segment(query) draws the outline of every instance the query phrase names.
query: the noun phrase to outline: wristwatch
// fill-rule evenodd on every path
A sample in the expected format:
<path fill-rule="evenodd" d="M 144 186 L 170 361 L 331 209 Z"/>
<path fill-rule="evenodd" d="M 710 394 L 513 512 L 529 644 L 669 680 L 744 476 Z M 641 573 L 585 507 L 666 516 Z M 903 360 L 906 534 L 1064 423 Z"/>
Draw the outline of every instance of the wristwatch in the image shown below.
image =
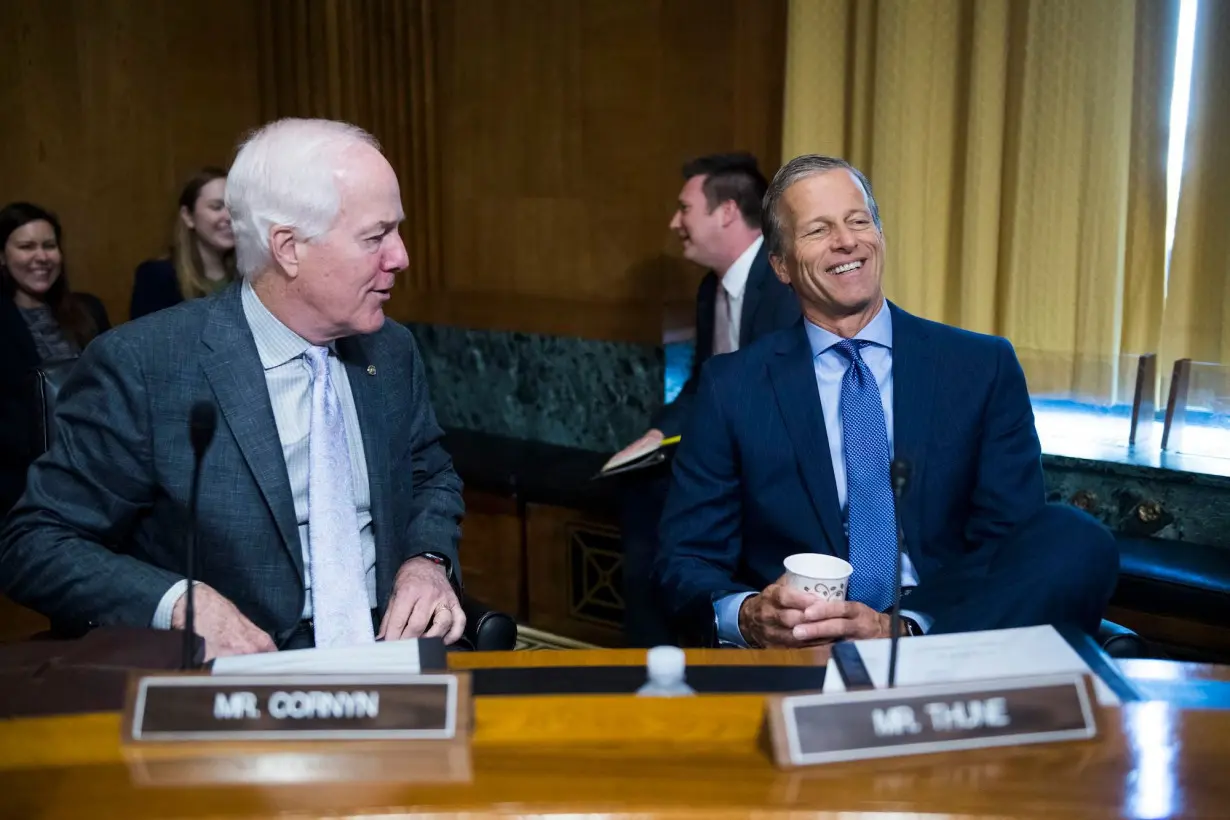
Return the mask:
<path fill-rule="evenodd" d="M 445 556 L 439 553 L 433 552 L 424 552 L 413 557 L 425 558 L 443 567 L 447 574 L 451 575 L 451 561 Z"/>
<path fill-rule="evenodd" d="M 903 631 L 903 636 L 920 636 L 925 634 L 917 622 L 907 616 L 901 615 L 900 620 Z"/>

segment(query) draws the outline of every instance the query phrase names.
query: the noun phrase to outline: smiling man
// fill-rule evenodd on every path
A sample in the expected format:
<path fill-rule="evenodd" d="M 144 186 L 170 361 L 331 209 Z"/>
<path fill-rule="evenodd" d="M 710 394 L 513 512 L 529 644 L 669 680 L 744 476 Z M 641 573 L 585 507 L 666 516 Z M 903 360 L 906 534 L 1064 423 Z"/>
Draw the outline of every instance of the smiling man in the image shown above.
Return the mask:
<path fill-rule="evenodd" d="M 765 240 L 775 275 L 794 289 L 803 308 L 804 321 L 705 366 L 673 470 L 673 483 L 661 524 L 662 548 L 654 571 L 659 591 L 679 629 L 693 642 L 790 647 L 887 636 L 895 585 L 896 522 L 889 466 L 894 457 L 909 465 L 911 478 L 899 511 L 908 554 L 903 563 L 905 633 L 956 632 L 1051 623 L 1095 631 L 1117 578 L 1118 558 L 1113 538 L 1098 522 L 1074 508 L 1045 504 L 1039 444 L 1023 372 L 1009 342 L 913 317 L 884 298 L 885 241 L 878 207 L 866 176 L 839 158 L 808 155 L 791 160 L 774 178 L 764 199 Z M 784 585 L 783 559 L 805 551 L 833 554 L 853 563 L 847 601 L 829 602 Z"/>
<path fill-rule="evenodd" d="M 227 178 L 226 204 L 232 216 L 241 281 L 216 296 L 184 303 L 123 326 L 90 345 L 59 395 L 56 442 L 30 471 L 28 489 L 0 537 L 0 590 L 70 631 L 102 624 L 182 628 L 185 621 L 185 542 L 193 463 L 188 433 L 190 408 L 200 399 L 217 404 L 219 423 L 201 475 L 195 629 L 205 640 L 207 657 L 421 636 L 458 640 L 466 622 L 455 590 L 462 485 L 444 451 L 413 337 L 382 312 L 397 274 L 409 261 L 397 228 L 403 217 L 397 177 L 370 135 L 351 125 L 323 120 L 282 120 L 261 128 L 242 145 Z"/>

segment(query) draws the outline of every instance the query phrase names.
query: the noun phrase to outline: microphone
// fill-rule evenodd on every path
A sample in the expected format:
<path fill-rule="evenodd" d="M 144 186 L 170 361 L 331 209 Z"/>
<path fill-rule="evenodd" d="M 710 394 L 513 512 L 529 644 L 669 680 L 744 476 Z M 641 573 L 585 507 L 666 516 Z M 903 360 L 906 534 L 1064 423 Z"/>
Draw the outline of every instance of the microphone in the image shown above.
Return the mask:
<path fill-rule="evenodd" d="M 194 587 L 195 571 L 195 554 L 200 477 L 203 460 L 216 431 L 217 421 L 217 411 L 213 402 L 202 400 L 193 404 L 190 411 L 189 434 L 194 456 L 194 464 L 190 494 L 189 523 L 186 554 L 186 575 L 187 585 L 185 607 L 185 626 L 182 665 L 185 670 L 195 669 L 196 663 L 197 637 L 195 633 Z"/>
<path fill-rule="evenodd" d="M 900 626 L 900 605 L 903 591 L 902 582 L 903 557 L 905 549 L 905 542 L 901 519 L 901 509 L 902 499 L 909 484 L 911 473 L 910 463 L 898 457 L 890 463 L 890 478 L 894 496 L 894 512 L 897 534 L 897 550 L 895 564 L 895 589 L 890 619 L 890 654 L 888 676 L 888 688 L 894 688 L 895 684 Z"/>

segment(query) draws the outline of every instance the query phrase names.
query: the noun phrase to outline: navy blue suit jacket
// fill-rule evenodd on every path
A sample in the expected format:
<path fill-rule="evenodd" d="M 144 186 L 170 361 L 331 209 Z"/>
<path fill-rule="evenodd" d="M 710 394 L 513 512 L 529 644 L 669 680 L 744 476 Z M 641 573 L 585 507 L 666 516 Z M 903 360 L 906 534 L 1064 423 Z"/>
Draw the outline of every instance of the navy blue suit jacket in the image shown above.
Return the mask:
<path fill-rule="evenodd" d="M 184 301 L 173 262 L 168 258 L 162 259 L 148 260 L 140 264 L 135 271 L 133 288 L 130 301 L 130 319 L 136 319 L 180 303 Z"/>
<path fill-rule="evenodd" d="M 742 304 L 739 335 L 740 348 L 745 347 L 773 332 L 789 327 L 800 320 L 801 311 L 795 292 L 776 277 L 769 262 L 767 244 L 762 244 L 750 267 Z M 714 314 L 719 277 L 711 271 L 700 282 L 696 300 L 696 337 L 692 368 L 689 378 L 675 400 L 661 408 L 652 419 L 651 426 L 662 431 L 667 438 L 681 433 L 691 409 L 700 379 L 701 367 L 713 356 Z"/>
<path fill-rule="evenodd" d="M 849 557 L 810 347 L 802 321 L 734 354 L 714 358 L 703 369 L 693 411 L 673 463 L 673 481 L 660 528 L 662 546 L 654 573 L 663 605 L 686 636 L 706 642 L 712 641 L 714 599 L 730 592 L 760 590 L 783 575 L 783 558 L 797 552 L 819 552 Z M 980 335 L 915 317 L 889 303 L 893 325 L 894 456 L 910 463 L 913 475 L 900 512 L 908 550 L 921 582 L 909 598 L 909 609 L 937 616 L 936 609 L 959 605 L 961 585 L 976 584 L 992 551 L 978 547 L 1006 536 L 1041 510 L 1045 501 L 1040 449 L 1024 375 L 1011 345 L 1002 338 Z"/>

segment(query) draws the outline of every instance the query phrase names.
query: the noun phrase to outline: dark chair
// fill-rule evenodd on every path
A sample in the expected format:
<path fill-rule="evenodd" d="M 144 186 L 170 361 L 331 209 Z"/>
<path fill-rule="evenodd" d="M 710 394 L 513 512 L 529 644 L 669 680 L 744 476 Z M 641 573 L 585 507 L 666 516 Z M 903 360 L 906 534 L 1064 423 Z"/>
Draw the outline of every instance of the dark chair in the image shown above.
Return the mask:
<path fill-rule="evenodd" d="M 1217 625 L 1230 623 L 1230 552 L 1223 546 L 1157 538 L 1119 537 L 1118 542 L 1121 558 L 1119 583 L 1112 601 L 1112 605 L 1172 618 Z"/>
<path fill-rule="evenodd" d="M 33 413 L 34 447 L 36 458 L 48 449 L 54 436 L 54 421 L 56 400 L 59 392 L 77 360 L 75 358 L 42 363 L 33 373 L 30 381 L 31 405 Z M 463 596 L 462 605 L 468 620 L 462 640 L 465 646 L 476 651 L 507 651 L 515 648 L 517 633 L 517 623 L 506 614 L 493 610 L 479 602 Z"/>
<path fill-rule="evenodd" d="M 1155 653 L 1144 639 L 1132 630 L 1108 620 L 1103 620 L 1098 631 L 1097 642 L 1101 648 L 1108 656 L 1116 658 L 1146 658 L 1153 657 Z"/>

